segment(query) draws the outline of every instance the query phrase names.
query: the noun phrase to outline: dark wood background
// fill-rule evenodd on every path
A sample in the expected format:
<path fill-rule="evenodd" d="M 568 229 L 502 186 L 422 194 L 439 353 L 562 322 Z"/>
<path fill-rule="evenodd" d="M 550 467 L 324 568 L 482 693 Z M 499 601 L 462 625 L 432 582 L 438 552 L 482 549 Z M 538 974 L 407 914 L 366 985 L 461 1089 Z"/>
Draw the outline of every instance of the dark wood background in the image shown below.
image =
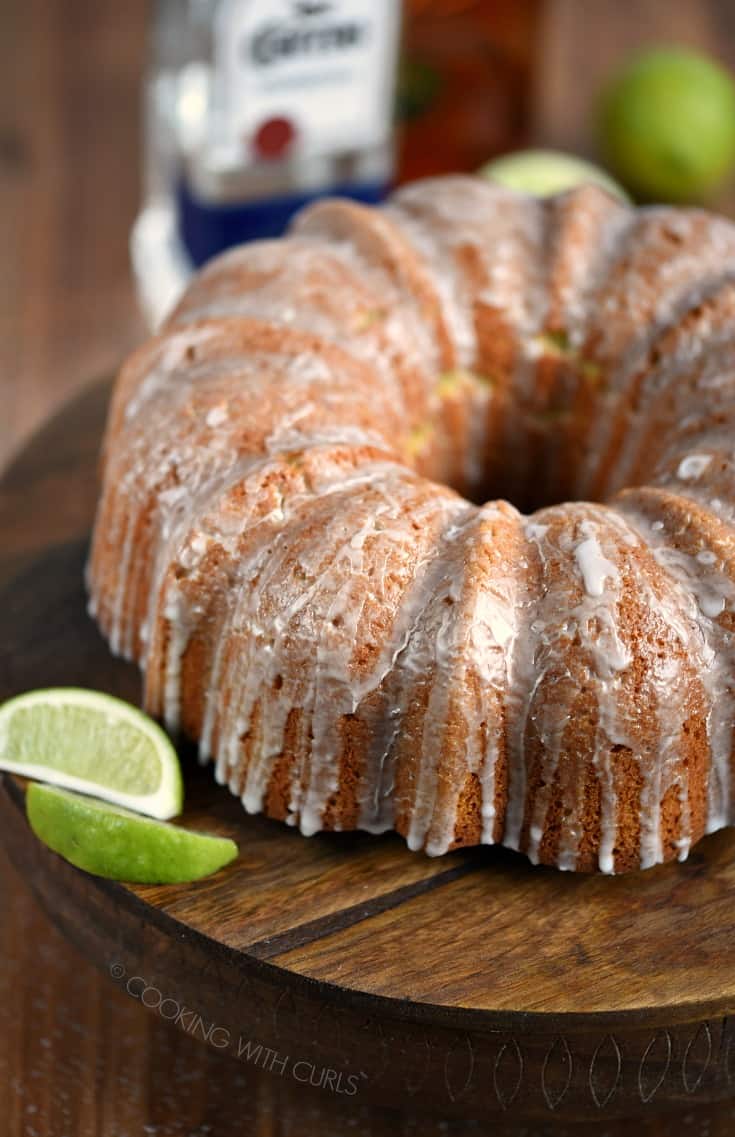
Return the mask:
<path fill-rule="evenodd" d="M 148 4 L 140 0 L 0 0 L 0 466 L 20 450 L 35 428 L 78 389 L 115 368 L 122 354 L 143 335 L 129 276 L 127 241 L 139 194 L 138 118 Z M 348 1132 L 363 1137 L 487 1133 L 486 1125 L 391 1116 L 336 1100 L 246 1067 L 225 1068 L 220 1054 L 147 1014 L 75 953 L 40 914 L 24 886 L 0 854 L 0 1134 L 28 1137 L 220 1137 L 236 1133 L 266 1137 L 331 1137 Z M 725 0 L 551 0 L 545 16 L 536 103 L 537 140 L 586 152 L 591 148 L 585 109 L 600 77 L 636 44 L 665 40 L 706 46 L 735 68 L 735 6 Z M 0 545 L 7 577 L 43 544 L 78 535 L 94 488 L 82 483 L 60 503 L 53 498 L 55 467 L 47 465 L 34 487 L 35 501 L 52 500 L 40 524 L 26 503 L 28 482 L 44 444 L 16 468 L 0 494 Z M 680 1118 L 683 1132 L 717 1136 L 735 1132 L 735 1115 L 729 1110 Z M 91 444 L 80 419 L 69 416 L 56 431 L 56 454 L 72 453 Z M 679 1131 L 666 1120 L 645 1130 L 662 1135 Z"/>

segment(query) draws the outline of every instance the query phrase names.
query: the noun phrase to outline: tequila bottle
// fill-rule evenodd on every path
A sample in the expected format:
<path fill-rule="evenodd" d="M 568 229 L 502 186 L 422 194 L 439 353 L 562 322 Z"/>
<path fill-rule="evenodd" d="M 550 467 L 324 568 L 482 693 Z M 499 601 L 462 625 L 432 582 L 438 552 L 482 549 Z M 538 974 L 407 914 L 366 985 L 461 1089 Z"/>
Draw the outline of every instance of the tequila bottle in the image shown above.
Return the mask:
<path fill-rule="evenodd" d="M 293 213 L 315 197 L 338 194 L 374 204 L 385 195 L 395 176 L 394 105 L 402 10 L 401 0 L 160 0 L 154 9 L 153 60 L 146 88 L 145 202 L 133 232 L 132 253 L 143 301 L 153 324 L 165 314 L 193 269 L 223 249 L 245 240 L 280 235 Z"/>

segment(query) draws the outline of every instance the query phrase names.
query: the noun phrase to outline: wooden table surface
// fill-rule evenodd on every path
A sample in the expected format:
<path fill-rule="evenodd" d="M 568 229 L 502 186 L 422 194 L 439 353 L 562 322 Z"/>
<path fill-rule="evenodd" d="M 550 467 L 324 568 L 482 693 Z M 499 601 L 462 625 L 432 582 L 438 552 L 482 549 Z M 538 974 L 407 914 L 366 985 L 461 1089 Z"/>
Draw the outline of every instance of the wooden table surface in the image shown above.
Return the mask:
<path fill-rule="evenodd" d="M 138 110 L 148 4 L 141 0 L 2 0 L 0 7 L 0 239 L 0 467 L 9 461 L 43 420 L 82 387 L 111 370 L 143 333 L 129 274 L 127 241 L 139 194 Z M 9 1137 L 222 1137 L 236 1133 L 265 1137 L 405 1134 L 483 1134 L 486 1125 L 382 1114 L 235 1063 L 144 1011 L 75 953 L 40 913 L 24 885 L 0 854 L 0 1133 Z M 638 43 L 676 40 L 706 47 L 735 67 L 735 7 L 726 0 L 642 0 L 626 5 L 613 0 L 551 0 L 545 20 L 536 113 L 538 141 L 584 151 L 591 147 L 584 109 L 600 75 Z M 0 539 L 6 574 L 17 571 L 38 546 L 78 534 L 94 486 L 83 484 L 65 501 L 55 500 L 53 467 L 31 486 L 28 460 L 16 467 L 0 493 Z M 702 1111 L 644 1130 L 662 1135 L 679 1131 L 716 1137 L 735 1131 L 730 1107 L 708 1114 Z M 91 445 L 82 428 L 65 429 L 55 431 L 69 452 Z M 559 1137 L 563 1131 L 551 1126 L 542 1132 Z"/>

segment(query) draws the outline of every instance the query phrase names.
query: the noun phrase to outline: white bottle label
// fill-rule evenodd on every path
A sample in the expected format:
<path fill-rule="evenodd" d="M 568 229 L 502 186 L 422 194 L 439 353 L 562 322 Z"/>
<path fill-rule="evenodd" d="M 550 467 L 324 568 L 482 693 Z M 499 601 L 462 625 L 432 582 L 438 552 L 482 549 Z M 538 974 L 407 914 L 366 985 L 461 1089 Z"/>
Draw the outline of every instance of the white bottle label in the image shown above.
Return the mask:
<path fill-rule="evenodd" d="M 220 93 L 221 141 L 236 146 L 247 164 L 277 158 L 302 158 L 377 147 L 389 141 L 392 127 L 395 79 L 401 16 L 401 0 L 222 0 L 215 27 L 215 60 Z"/>

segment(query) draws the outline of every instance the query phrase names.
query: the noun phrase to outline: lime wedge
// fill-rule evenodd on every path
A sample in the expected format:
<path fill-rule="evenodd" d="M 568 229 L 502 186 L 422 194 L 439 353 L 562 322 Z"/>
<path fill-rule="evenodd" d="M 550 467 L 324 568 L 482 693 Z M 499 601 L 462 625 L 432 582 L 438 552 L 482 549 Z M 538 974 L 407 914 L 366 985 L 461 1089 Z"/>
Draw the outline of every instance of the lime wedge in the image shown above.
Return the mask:
<path fill-rule="evenodd" d="M 0 769 L 89 794 L 156 818 L 167 819 L 180 814 L 183 800 L 183 786 L 177 753 L 164 731 L 146 715 L 127 703 L 99 692 L 70 688 L 37 690 L 12 699 L 0 707 Z"/>
<path fill-rule="evenodd" d="M 235 860 L 239 850 L 233 841 L 190 831 L 168 823 L 136 815 L 116 806 L 51 786 L 34 783 L 29 786 L 26 799 L 27 814 L 32 830 L 43 843 L 77 867 L 93 874 L 110 879 L 138 883 L 158 884 L 191 882 L 210 875 Z"/>
<path fill-rule="evenodd" d="M 543 197 L 559 194 L 576 186 L 587 183 L 597 184 L 613 195 L 625 201 L 629 200 L 624 191 L 603 169 L 579 157 L 562 152 L 547 150 L 526 150 L 511 153 L 489 162 L 478 171 L 481 175 L 510 189 L 534 196 Z"/>

